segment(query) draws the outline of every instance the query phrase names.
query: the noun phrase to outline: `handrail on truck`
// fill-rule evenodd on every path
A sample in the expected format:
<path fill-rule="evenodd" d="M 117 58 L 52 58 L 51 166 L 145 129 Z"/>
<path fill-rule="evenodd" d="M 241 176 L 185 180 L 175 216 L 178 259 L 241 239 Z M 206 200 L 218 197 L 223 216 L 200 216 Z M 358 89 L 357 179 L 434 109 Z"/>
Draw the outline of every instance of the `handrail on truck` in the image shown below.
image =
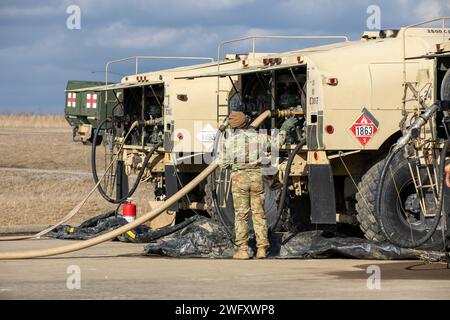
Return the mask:
<path fill-rule="evenodd" d="M 450 20 L 450 17 L 439 17 L 441 18 L 437 18 L 420 22 L 403 27 L 402 28 L 402 35 L 403 39 L 402 43 L 403 65 L 403 85 L 406 85 L 406 35 L 406 31 L 407 31 L 411 28 L 427 24 L 438 21 L 442 21 L 442 25 L 441 27 L 442 31 L 443 41 L 445 41 L 446 35 L 444 32 L 445 26 L 445 22 L 446 20 Z"/>
<path fill-rule="evenodd" d="M 179 56 L 130 56 L 132 57 L 120 58 L 122 59 L 111 60 L 106 63 L 105 70 L 105 84 L 107 87 L 108 83 L 108 78 L 109 66 L 112 64 L 123 62 L 131 60 L 135 60 L 135 73 L 137 76 L 138 72 L 139 62 L 140 59 L 155 59 L 178 60 L 207 60 L 211 62 L 214 62 L 214 58 L 210 57 L 201 57 Z M 105 95 L 105 104 L 107 108 L 107 106 L 108 90 L 106 90 Z"/>
<path fill-rule="evenodd" d="M 302 36 L 282 36 L 284 35 L 279 36 L 261 35 L 257 35 L 253 36 L 248 36 L 224 41 L 219 43 L 217 53 L 217 72 L 220 73 L 220 61 L 221 49 L 227 44 L 245 41 L 248 40 L 252 40 L 252 52 L 253 58 L 255 58 L 256 44 L 256 39 L 265 39 L 280 40 L 287 39 L 291 40 L 300 39 L 342 39 L 348 42 L 349 40 L 347 36 L 334 35 L 328 36 L 310 36 L 306 35 Z M 220 79 L 218 76 L 217 81 L 217 110 L 219 107 L 219 103 Z"/>

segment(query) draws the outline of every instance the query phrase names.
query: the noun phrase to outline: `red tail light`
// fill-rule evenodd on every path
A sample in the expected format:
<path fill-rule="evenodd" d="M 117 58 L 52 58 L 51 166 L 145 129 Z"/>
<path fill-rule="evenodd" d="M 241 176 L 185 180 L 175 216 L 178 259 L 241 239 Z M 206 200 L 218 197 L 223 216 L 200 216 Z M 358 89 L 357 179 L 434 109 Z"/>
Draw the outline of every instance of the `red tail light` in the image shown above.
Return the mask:
<path fill-rule="evenodd" d="M 334 132 L 334 127 L 331 125 L 327 125 L 325 128 L 327 133 L 329 134 L 333 134 Z"/>
<path fill-rule="evenodd" d="M 264 65 L 272 65 L 276 64 L 278 65 L 282 63 L 282 59 L 280 58 L 265 58 L 262 60 Z"/>
<path fill-rule="evenodd" d="M 327 78 L 326 82 L 329 86 L 330 85 L 334 86 L 338 84 L 338 79 L 336 78 Z"/>

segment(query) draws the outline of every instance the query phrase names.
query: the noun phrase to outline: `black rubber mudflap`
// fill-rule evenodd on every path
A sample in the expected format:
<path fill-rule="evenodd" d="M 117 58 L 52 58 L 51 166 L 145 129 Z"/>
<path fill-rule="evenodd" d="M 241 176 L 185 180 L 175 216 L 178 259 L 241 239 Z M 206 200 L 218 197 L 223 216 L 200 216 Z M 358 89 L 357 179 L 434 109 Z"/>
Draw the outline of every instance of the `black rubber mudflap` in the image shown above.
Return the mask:
<path fill-rule="evenodd" d="M 333 176 L 330 164 L 312 164 L 308 166 L 309 170 L 309 191 L 311 206 L 311 222 L 314 224 L 336 224 L 336 211 L 335 194 Z"/>

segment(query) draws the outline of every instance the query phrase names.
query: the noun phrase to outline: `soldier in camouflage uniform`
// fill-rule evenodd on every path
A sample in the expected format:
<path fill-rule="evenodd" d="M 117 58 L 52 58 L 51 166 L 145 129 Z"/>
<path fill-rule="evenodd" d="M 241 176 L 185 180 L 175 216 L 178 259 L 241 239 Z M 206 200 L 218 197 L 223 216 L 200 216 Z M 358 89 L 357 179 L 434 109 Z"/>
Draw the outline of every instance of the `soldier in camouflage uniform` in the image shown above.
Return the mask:
<path fill-rule="evenodd" d="M 262 259 L 266 257 L 266 251 L 269 246 L 268 235 L 268 228 L 264 210 L 264 189 L 262 169 L 262 159 L 270 146 L 274 142 L 267 135 L 259 133 L 252 129 L 248 129 L 248 118 L 241 112 L 232 112 L 229 117 L 229 125 L 234 131 L 226 141 L 221 156 L 221 167 L 223 168 L 231 166 L 232 191 L 235 213 L 235 242 L 238 247 L 238 249 L 232 258 L 239 259 L 249 259 L 248 248 L 248 244 L 249 232 L 248 227 L 249 211 L 252 210 L 252 218 L 257 244 L 257 251 L 256 258 Z M 285 130 L 279 133 L 278 145 L 283 144 L 285 136 Z"/>

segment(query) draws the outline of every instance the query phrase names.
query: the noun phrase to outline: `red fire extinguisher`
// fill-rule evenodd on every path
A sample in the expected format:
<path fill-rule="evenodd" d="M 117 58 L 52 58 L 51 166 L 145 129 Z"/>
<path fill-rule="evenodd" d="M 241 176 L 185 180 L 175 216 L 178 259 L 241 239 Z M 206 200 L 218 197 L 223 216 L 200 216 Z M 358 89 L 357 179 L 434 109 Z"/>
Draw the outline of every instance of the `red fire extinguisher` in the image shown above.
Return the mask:
<path fill-rule="evenodd" d="M 131 222 L 135 220 L 136 218 L 136 205 L 132 203 L 132 198 L 128 198 L 127 201 L 127 203 L 123 205 L 122 214 L 125 219 L 129 222 Z"/>

